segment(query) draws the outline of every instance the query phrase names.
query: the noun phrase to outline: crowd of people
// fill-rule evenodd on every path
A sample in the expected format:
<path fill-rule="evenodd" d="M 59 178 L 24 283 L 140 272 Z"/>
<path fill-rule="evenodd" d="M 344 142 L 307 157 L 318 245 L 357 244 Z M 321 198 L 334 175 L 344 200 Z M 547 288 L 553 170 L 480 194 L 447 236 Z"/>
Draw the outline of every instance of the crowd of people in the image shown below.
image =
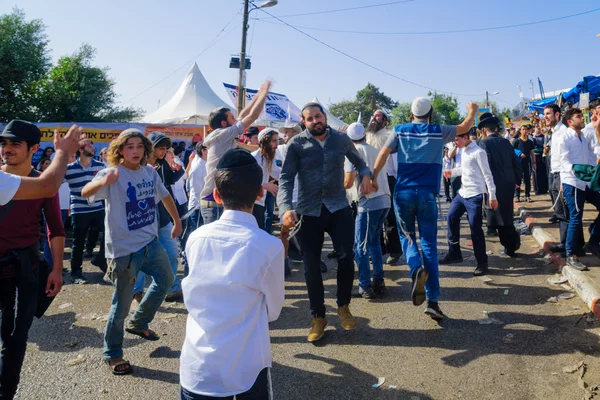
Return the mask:
<path fill-rule="evenodd" d="M 114 375 L 132 374 L 133 366 L 124 358 L 123 341 L 125 332 L 153 341 L 161 339 L 149 326 L 163 301 L 183 301 L 189 313 L 180 363 L 181 399 L 239 398 L 266 399 L 271 397 L 269 326 L 281 313 L 284 301 L 284 281 L 291 272 L 290 258 L 302 260 L 312 319 L 308 342 L 321 341 L 328 323 L 325 300 L 322 253 L 326 232 L 335 248 L 328 256 L 337 260 L 337 313 L 343 330 L 358 327 L 350 309 L 356 268 L 358 272 L 358 293 L 367 300 L 386 295 L 384 264 L 396 264 L 404 254 L 412 283 L 410 294 L 414 306 L 425 304 L 424 313 L 437 321 L 446 318 L 440 307 L 439 265 L 463 262 L 460 241 L 460 220 L 467 213 L 476 262 L 474 276 L 490 273 L 483 222 L 489 235 L 497 235 L 506 255 L 514 258 L 521 242 L 513 221 L 513 201 L 521 201 L 520 186 L 524 181 L 526 201 L 530 201 L 532 171 L 536 194 L 550 193 L 555 207 L 554 221 L 561 225 L 561 242 L 553 251 L 564 251 L 569 265 L 580 270 L 586 267 L 576 258 L 587 251 L 598 254 L 600 247 L 599 218 L 590 227 L 590 240 L 584 243 L 582 216 L 585 201 L 600 207 L 600 196 L 584 178 L 594 173 L 577 174 L 579 165 L 594 166 L 600 153 L 600 102 L 592 103 L 592 122 L 586 127 L 582 110 L 551 105 L 544 110 L 544 126 L 522 125 L 518 135 L 511 126 L 502 134 L 500 118 L 485 112 L 473 127 L 479 106 L 469 102 L 465 120 L 455 127 L 433 123 L 434 108 L 428 98 L 420 97 L 411 102 L 411 122 L 391 127 L 386 111 L 376 110 L 365 128 L 360 122 L 351 124 L 344 133 L 329 126 L 322 105 L 308 102 L 301 110 L 301 123 L 259 130 L 252 126 L 263 110 L 270 87 L 268 80 L 237 117 L 227 108 L 216 109 L 209 115 L 210 134 L 188 148 L 158 131 L 145 135 L 137 129 L 126 129 L 97 155 L 93 141 L 81 136 L 81 130 L 74 125 L 64 137 L 56 131 L 53 147 L 40 151 L 41 132 L 33 123 L 11 120 L 0 135 L 0 153 L 3 163 L 0 173 L 0 398 L 12 398 L 17 390 L 28 335 L 34 316 L 40 317 L 62 287 L 66 221 L 70 221 L 73 237 L 70 261 L 71 283 L 87 284 L 81 265 L 99 241 L 100 247 L 91 261 L 114 288 L 104 336 L 103 357 Z M 446 220 L 449 251 L 440 259 L 437 247 L 441 182 L 450 208 Z M 281 222 L 279 237 L 272 235 L 276 204 Z M 136 307 L 126 322 L 133 301 Z"/>

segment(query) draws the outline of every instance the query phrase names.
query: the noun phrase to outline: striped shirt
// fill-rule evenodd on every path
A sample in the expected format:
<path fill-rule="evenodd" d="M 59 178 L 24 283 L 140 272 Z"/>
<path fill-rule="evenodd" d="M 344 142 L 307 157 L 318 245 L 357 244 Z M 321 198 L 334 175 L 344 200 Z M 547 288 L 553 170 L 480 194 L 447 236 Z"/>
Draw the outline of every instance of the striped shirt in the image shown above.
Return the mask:
<path fill-rule="evenodd" d="M 105 210 L 102 201 L 97 201 L 92 204 L 88 203 L 87 199 L 81 196 L 82 188 L 93 179 L 97 172 L 105 168 L 105 165 L 101 162 L 92 159 L 90 166 L 87 168 L 83 168 L 78 160 L 68 165 L 65 178 L 65 182 L 69 183 L 70 193 L 70 208 L 71 214 L 87 213 Z"/>

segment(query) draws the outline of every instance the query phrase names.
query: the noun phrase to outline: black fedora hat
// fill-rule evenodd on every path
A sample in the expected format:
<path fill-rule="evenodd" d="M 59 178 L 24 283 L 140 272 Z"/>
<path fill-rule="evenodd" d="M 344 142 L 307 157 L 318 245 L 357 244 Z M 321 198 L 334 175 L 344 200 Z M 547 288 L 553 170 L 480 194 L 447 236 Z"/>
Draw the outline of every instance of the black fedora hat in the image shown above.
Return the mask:
<path fill-rule="evenodd" d="M 481 129 L 485 125 L 490 123 L 498 125 L 500 120 L 491 113 L 487 112 L 481 115 L 479 121 L 477 128 Z"/>

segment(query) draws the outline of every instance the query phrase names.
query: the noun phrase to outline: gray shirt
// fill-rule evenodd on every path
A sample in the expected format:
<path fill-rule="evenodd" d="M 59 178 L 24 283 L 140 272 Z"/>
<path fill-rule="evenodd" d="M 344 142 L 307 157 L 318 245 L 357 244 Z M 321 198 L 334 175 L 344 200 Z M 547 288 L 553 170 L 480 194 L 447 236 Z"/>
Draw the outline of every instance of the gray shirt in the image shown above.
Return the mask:
<path fill-rule="evenodd" d="M 106 258 L 113 259 L 128 255 L 142 249 L 158 236 L 158 216 L 157 206 L 160 201 L 169 194 L 155 169 L 148 165 L 136 170 L 131 170 L 122 166 L 112 167 L 99 171 L 92 181 L 100 180 L 111 170 L 118 169 L 119 177 L 116 183 L 104 186 L 93 196 L 87 200 L 91 202 L 98 200 L 106 200 L 105 231 Z"/>
<path fill-rule="evenodd" d="M 220 159 L 228 150 L 236 148 L 235 138 L 244 133 L 244 127 L 242 121 L 237 121 L 235 124 L 226 128 L 217 129 L 213 131 L 205 138 L 203 143 L 207 148 L 206 173 L 204 187 L 200 194 L 200 198 L 204 199 L 211 196 L 215 187 L 214 178 L 216 167 Z"/>
<path fill-rule="evenodd" d="M 299 191 L 296 212 L 301 215 L 314 216 L 320 216 L 323 205 L 332 213 L 348 206 L 344 184 L 344 166 L 345 156 L 355 166 L 361 179 L 365 176 L 370 176 L 369 169 L 346 134 L 337 131 L 329 127 L 326 140 L 322 144 L 306 129 L 288 142 L 288 147 L 286 156 L 279 179 L 279 188 L 277 200 L 281 215 L 287 211 L 293 209 L 292 198 L 295 177 L 298 176 Z"/>

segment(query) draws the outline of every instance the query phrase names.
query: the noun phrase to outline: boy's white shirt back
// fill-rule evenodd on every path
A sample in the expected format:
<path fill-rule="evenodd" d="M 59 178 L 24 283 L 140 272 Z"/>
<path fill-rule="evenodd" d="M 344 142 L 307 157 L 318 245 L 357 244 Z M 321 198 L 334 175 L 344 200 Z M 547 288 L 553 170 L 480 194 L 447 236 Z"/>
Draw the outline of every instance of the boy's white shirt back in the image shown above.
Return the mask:
<path fill-rule="evenodd" d="M 112 259 L 124 256 L 138 251 L 147 245 L 158 236 L 158 228 L 157 207 L 159 202 L 169 194 L 166 188 L 161 181 L 159 175 L 153 167 L 146 165 L 137 170 L 131 170 L 120 165 L 119 166 L 103 169 L 97 173 L 92 182 L 101 179 L 111 170 L 118 169 L 120 178 L 114 184 L 101 187 L 94 196 L 87 199 L 90 204 L 98 200 L 106 200 L 105 231 L 105 237 L 106 257 Z"/>
<path fill-rule="evenodd" d="M 281 241 L 259 229 L 254 216 L 246 212 L 226 210 L 218 221 L 202 226 L 192 233 L 186 245 L 186 253 L 190 269 L 189 274 L 182 283 L 185 304 L 189 313 L 187 321 L 185 340 L 182 349 L 180 363 L 180 378 L 181 386 L 194 393 L 207 396 L 229 396 L 245 392 L 251 388 L 261 370 L 272 365 L 268 322 L 276 320 L 281 312 L 284 300 L 284 253 Z"/>

